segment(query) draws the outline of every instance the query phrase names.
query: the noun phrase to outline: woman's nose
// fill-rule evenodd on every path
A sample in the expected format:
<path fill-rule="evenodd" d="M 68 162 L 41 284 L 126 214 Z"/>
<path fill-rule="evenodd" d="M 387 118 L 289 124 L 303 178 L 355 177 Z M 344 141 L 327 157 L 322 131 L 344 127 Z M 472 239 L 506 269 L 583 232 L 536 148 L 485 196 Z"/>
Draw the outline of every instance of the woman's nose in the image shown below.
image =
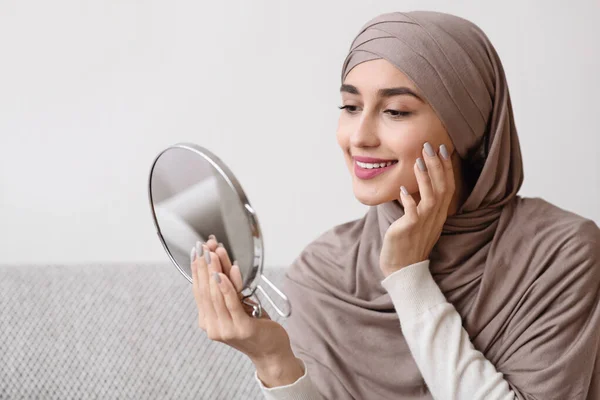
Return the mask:
<path fill-rule="evenodd" d="M 379 139 L 376 130 L 375 124 L 367 117 L 360 118 L 360 120 L 358 125 L 351 135 L 350 142 L 353 147 L 373 147 L 379 145 Z"/>

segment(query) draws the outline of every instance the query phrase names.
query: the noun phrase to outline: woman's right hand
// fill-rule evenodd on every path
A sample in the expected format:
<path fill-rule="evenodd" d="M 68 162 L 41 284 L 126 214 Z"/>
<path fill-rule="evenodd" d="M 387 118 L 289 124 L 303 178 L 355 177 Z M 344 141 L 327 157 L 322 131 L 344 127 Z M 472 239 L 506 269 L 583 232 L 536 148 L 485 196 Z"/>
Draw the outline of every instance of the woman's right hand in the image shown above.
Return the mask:
<path fill-rule="evenodd" d="M 209 339 L 224 343 L 247 355 L 255 365 L 260 379 L 268 387 L 279 386 L 295 382 L 304 372 L 300 362 L 293 354 L 288 334 L 280 324 L 272 320 L 264 309 L 260 318 L 251 317 L 252 307 L 246 305 L 241 302 L 242 279 L 239 268 L 236 264 L 232 264 L 225 248 L 217 244 L 213 235 L 205 245 L 198 242 L 191 252 L 191 265 L 194 295 L 198 309 L 198 319 L 199 327 L 206 332 Z"/>

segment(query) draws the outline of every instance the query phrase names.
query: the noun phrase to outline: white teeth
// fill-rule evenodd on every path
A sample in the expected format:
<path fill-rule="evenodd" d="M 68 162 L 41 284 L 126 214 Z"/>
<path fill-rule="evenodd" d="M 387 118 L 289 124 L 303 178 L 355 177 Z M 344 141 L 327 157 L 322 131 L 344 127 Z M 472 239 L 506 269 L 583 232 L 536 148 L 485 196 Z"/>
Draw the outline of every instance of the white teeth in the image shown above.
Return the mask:
<path fill-rule="evenodd" d="M 386 163 L 364 163 L 357 161 L 356 160 L 357 166 L 358 164 L 361 168 L 370 169 L 377 168 L 381 168 L 389 166 L 395 163 L 394 161 L 390 161 Z"/>

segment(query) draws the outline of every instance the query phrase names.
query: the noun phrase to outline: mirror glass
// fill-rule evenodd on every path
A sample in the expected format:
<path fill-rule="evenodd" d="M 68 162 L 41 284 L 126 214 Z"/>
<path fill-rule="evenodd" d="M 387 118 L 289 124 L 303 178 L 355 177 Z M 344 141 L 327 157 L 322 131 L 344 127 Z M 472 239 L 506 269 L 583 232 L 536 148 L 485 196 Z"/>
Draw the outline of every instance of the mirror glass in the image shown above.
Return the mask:
<path fill-rule="evenodd" d="M 190 267 L 190 251 L 197 241 L 205 242 L 211 234 L 215 235 L 228 251 L 231 261 L 237 260 L 243 280 L 244 288 L 253 292 L 256 279 L 262 268 L 262 240 L 256 217 L 239 185 L 224 163 L 206 149 L 192 144 L 180 144 L 171 147 L 159 154 L 154 163 L 150 174 L 149 195 L 158 235 L 171 259 L 188 280 L 192 282 Z"/>

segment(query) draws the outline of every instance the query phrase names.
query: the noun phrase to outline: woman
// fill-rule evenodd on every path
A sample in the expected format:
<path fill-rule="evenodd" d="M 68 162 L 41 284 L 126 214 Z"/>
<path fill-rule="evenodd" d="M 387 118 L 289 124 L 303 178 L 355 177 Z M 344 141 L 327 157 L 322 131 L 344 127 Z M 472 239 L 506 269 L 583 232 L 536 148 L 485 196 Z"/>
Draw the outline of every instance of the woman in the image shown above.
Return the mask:
<path fill-rule="evenodd" d="M 516 195 L 523 181 L 522 159 L 505 76 L 498 56 L 484 33 L 471 22 L 446 14 L 431 12 L 385 13 L 369 21 L 355 38 L 342 68 L 342 102 L 337 138 L 352 177 L 354 194 L 362 203 L 372 206 L 363 218 L 334 227 L 306 247 L 287 272 L 283 286 L 295 309 L 285 328 L 267 318 L 258 320 L 248 317 L 235 290 L 240 287 L 239 269 L 231 264 L 224 249 L 213 239 L 192 251 L 194 287 L 202 327 L 211 339 L 225 342 L 248 355 L 257 367 L 256 378 L 267 399 L 599 399 L 600 279 L 600 231 L 594 222 L 559 208 L 539 198 L 524 198 Z"/>

